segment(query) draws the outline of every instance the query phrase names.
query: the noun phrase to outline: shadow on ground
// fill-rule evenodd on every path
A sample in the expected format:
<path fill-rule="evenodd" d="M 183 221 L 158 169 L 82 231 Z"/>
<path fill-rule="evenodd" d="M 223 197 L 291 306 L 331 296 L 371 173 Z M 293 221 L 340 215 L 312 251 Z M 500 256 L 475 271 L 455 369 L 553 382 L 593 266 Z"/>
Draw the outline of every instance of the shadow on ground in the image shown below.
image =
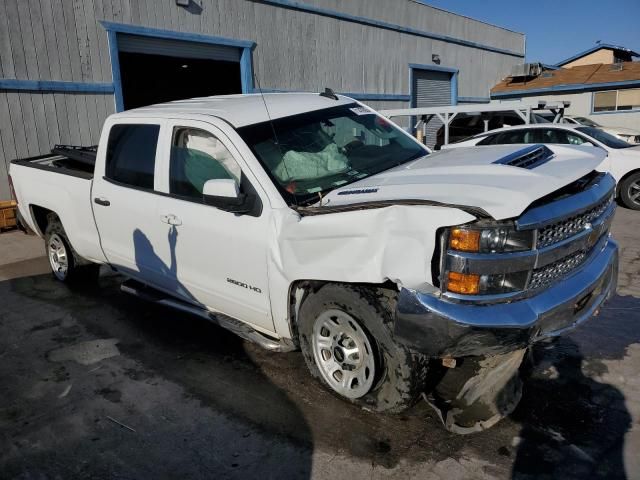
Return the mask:
<path fill-rule="evenodd" d="M 8 308 L 0 313 L 0 433 L 3 446 L 0 463 L 7 476 L 126 477 L 183 476 L 229 478 L 303 478 L 311 476 L 314 450 L 387 469 L 401 465 L 443 462 L 448 459 L 481 458 L 476 474 L 503 479 L 513 470 L 514 478 L 584 478 L 589 475 L 612 479 L 623 476 L 620 445 L 629 420 L 620 391 L 589 377 L 604 366 L 600 358 L 623 358 L 628 344 L 640 342 L 640 324 L 636 298 L 618 296 L 601 316 L 550 348 L 536 348 L 537 371 L 557 370 L 557 374 L 533 374 L 525 386 L 523 401 L 515 414 L 488 431 L 463 437 L 447 433 L 424 402 L 399 417 L 373 414 L 336 399 L 311 379 L 299 353 L 279 354 L 268 353 L 203 320 L 149 304 L 118 292 L 122 277 L 110 274 L 102 276 L 99 288 L 72 291 L 43 274 L 0 283 L 0 296 Z M 116 339 L 117 354 L 86 365 L 71 360 L 56 361 L 53 352 L 97 339 Z M 611 339 L 603 346 L 603 334 Z"/>

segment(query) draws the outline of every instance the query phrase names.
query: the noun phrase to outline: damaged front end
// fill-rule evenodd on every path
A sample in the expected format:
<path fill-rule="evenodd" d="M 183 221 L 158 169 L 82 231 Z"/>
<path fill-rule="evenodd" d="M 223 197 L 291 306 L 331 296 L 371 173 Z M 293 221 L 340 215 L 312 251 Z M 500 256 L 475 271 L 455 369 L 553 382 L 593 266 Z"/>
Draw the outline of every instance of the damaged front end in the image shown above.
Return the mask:
<path fill-rule="evenodd" d="M 398 296 L 394 333 L 397 340 L 430 358 L 457 359 L 467 365 L 465 373 L 457 367 L 449 371 L 443 380 L 458 379 L 430 402 L 438 411 L 446 427 L 459 433 L 468 433 L 486 428 L 513 410 L 518 402 L 521 388 L 518 369 L 527 348 L 534 342 L 559 336 L 597 314 L 602 304 L 616 292 L 618 265 L 618 246 L 610 237 L 609 231 L 615 208 L 613 197 L 615 183 L 609 175 L 595 174 L 581 191 L 572 195 L 561 195 L 531 208 L 511 224 L 492 225 L 479 222 L 449 229 L 441 235 L 441 252 L 438 260 L 440 292 L 422 292 L 417 289 L 402 288 Z"/>

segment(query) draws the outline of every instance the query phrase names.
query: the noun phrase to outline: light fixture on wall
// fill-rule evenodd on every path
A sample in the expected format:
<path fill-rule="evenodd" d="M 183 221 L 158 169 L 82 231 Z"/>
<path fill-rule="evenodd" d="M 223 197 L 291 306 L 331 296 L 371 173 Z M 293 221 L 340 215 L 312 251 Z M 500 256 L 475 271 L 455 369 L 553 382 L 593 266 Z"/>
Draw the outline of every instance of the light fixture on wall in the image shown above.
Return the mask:
<path fill-rule="evenodd" d="M 177 5 L 183 7 L 189 7 L 191 0 L 175 0 L 176 4 Z"/>
<path fill-rule="evenodd" d="M 440 56 L 437 54 L 432 54 L 432 62 L 437 65 L 439 65 L 441 63 Z"/>

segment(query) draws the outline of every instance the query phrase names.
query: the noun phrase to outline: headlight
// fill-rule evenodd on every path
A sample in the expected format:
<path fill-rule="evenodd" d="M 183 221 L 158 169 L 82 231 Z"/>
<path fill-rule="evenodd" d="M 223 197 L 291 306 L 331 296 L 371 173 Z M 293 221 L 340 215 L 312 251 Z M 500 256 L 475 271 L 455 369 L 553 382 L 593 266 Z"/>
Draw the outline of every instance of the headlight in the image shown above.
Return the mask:
<path fill-rule="evenodd" d="M 460 273 L 456 272 L 447 272 L 446 290 L 450 292 L 467 295 L 492 295 L 509 293 L 524 290 L 528 276 L 528 271 L 510 273 L 485 275 Z"/>
<path fill-rule="evenodd" d="M 533 249 L 534 239 L 534 230 L 517 231 L 513 222 L 494 223 L 484 222 L 479 222 L 469 225 L 452 227 L 445 233 L 444 254 L 446 258 L 451 258 L 457 252 L 462 252 L 457 255 L 456 268 L 449 270 L 449 260 L 443 262 L 444 274 L 441 278 L 444 282 L 444 291 L 465 295 L 490 295 L 505 294 L 519 291 L 525 288 L 528 277 L 528 271 L 523 271 L 503 273 L 484 273 L 480 271 L 469 271 L 459 264 L 460 259 L 471 258 L 479 259 L 474 254 L 486 255 L 486 260 L 491 263 L 492 254 L 497 254 L 527 251 Z"/>
<path fill-rule="evenodd" d="M 523 251 L 530 250 L 533 245 L 533 231 L 520 231 L 516 230 L 512 223 L 484 228 L 480 225 L 476 225 L 461 227 L 455 227 L 450 230 L 448 246 L 450 250 L 479 253 L 497 253 Z"/>

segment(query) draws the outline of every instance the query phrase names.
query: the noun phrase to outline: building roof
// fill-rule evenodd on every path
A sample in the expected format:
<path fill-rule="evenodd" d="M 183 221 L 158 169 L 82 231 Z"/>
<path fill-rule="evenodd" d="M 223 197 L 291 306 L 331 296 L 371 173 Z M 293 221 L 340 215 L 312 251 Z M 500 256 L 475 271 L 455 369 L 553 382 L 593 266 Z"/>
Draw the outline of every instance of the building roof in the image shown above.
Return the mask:
<path fill-rule="evenodd" d="M 629 55 L 633 57 L 639 57 L 640 54 L 628 48 L 611 44 L 601 43 L 584 51 L 574 55 L 557 63 L 556 66 L 560 67 L 592 53 L 602 49 L 613 50 L 614 52 L 618 52 Z"/>
<path fill-rule="evenodd" d="M 134 117 L 141 114 L 147 116 L 171 117 L 172 115 L 193 114 L 208 115 L 222 118 L 237 128 L 252 124 L 261 123 L 269 120 L 336 106 L 351 104 L 356 100 L 338 94 L 338 100 L 331 99 L 315 93 L 266 93 L 260 94 L 226 95 L 196 98 L 176 101 L 142 107 L 125 111 L 114 115 L 118 117 Z"/>
<path fill-rule="evenodd" d="M 593 90 L 601 88 L 613 88 L 625 86 L 640 86 L 640 62 L 625 62 L 618 64 L 602 64 L 586 65 L 569 68 L 562 68 L 551 71 L 544 71 L 540 76 L 524 81 L 516 81 L 511 77 L 505 78 L 491 89 L 491 97 L 499 97 L 519 95 L 528 95 L 540 93 L 552 93 L 558 91 L 570 91 Z M 621 70 L 616 69 L 621 66 Z"/>

